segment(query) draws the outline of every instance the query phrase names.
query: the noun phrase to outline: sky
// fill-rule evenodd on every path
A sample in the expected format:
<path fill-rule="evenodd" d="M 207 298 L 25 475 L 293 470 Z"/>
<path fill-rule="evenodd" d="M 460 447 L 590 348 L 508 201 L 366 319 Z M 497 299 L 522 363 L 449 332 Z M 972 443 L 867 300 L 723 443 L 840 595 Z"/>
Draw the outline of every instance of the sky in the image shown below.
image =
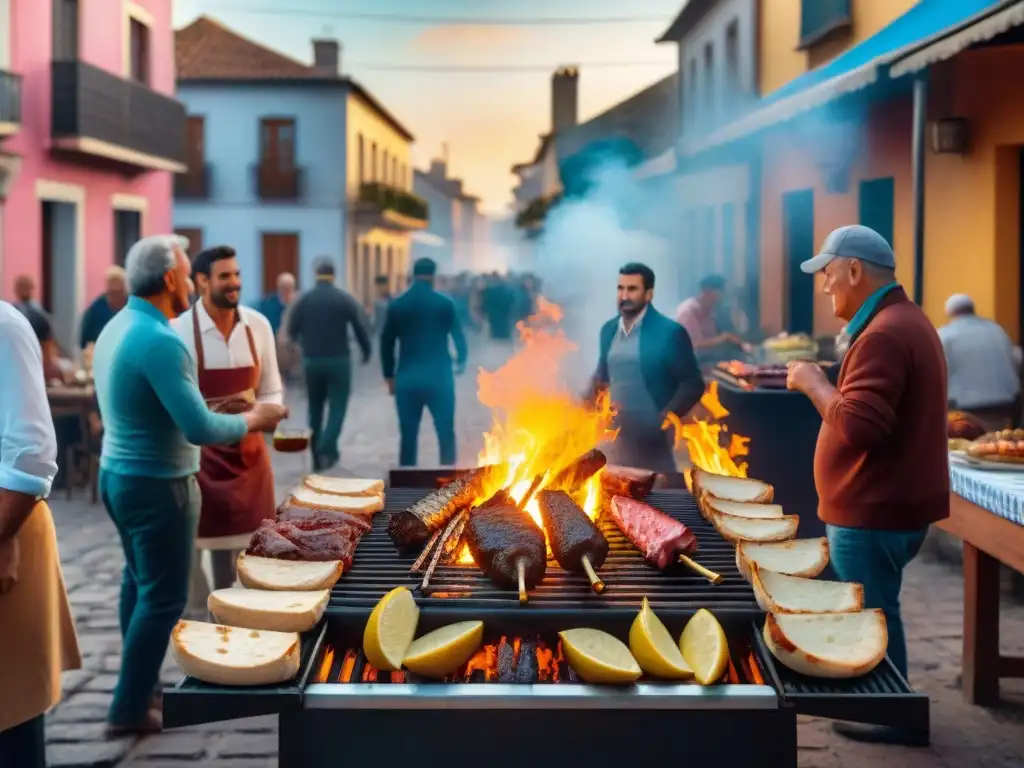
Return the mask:
<path fill-rule="evenodd" d="M 311 38 L 332 36 L 342 42 L 342 70 L 374 94 L 415 135 L 414 156 L 417 167 L 423 168 L 447 146 L 451 175 L 463 178 L 467 192 L 479 196 L 486 211 L 506 211 L 515 179 L 510 170 L 514 164 L 531 160 L 538 146 L 539 136 L 550 129 L 550 74 L 561 65 L 580 65 L 580 120 L 585 121 L 676 70 L 676 45 L 654 43 L 684 4 L 682 0 L 344 0 L 174 0 L 174 23 L 180 28 L 202 13 L 265 45 L 309 64 L 312 57 Z M 613 17 L 614 23 L 518 25 L 509 21 L 601 19 Z M 437 71 L 446 67 L 473 67 L 476 71 Z M 395 17 L 382 19 L 354 18 L 343 14 Z"/>

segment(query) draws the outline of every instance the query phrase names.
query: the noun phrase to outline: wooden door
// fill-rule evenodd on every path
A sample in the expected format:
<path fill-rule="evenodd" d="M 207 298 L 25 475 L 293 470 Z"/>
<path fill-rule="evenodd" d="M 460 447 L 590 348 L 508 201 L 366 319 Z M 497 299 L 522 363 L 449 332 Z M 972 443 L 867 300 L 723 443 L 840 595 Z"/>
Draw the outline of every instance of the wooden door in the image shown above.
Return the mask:
<path fill-rule="evenodd" d="M 78 58 L 79 12 L 79 5 L 78 0 L 53 0 L 52 37 L 52 57 L 54 61 L 73 61 Z"/>
<path fill-rule="evenodd" d="M 859 186 L 858 202 L 859 206 L 859 223 L 873 229 L 885 238 L 888 243 L 892 244 L 894 225 L 894 181 L 892 177 L 862 181 Z"/>
<path fill-rule="evenodd" d="M 48 201 L 42 201 L 42 208 L 41 271 L 37 298 L 42 307 L 50 314 L 53 309 L 54 251 L 53 232 L 56 217 L 55 204 Z"/>
<path fill-rule="evenodd" d="M 129 41 L 130 45 L 130 78 L 136 82 L 149 86 L 150 74 L 150 31 L 148 26 L 135 19 L 130 19 Z"/>
<path fill-rule="evenodd" d="M 289 273 L 296 277 L 297 284 L 299 277 L 299 233 L 262 233 L 262 287 L 264 295 L 275 291 L 278 276 L 284 273 Z"/>
<path fill-rule="evenodd" d="M 123 267 L 129 250 L 141 237 L 141 213 L 136 210 L 114 210 L 114 226 L 115 244 L 114 263 Z"/>
<path fill-rule="evenodd" d="M 198 228 L 178 228 L 174 231 L 176 235 L 183 237 L 189 241 L 188 250 L 189 255 L 193 257 L 203 249 L 203 230 Z"/>
<path fill-rule="evenodd" d="M 261 122 L 261 159 L 264 165 L 276 169 L 289 169 L 295 166 L 295 120 L 290 118 L 264 118 Z"/>
<path fill-rule="evenodd" d="M 802 190 L 788 193 L 783 196 L 783 248 L 788 274 L 787 297 L 788 319 L 788 332 L 812 334 L 814 319 L 814 276 L 806 274 L 800 269 L 800 264 L 814 256 L 814 190 Z"/>
<path fill-rule="evenodd" d="M 205 163 L 205 118 L 202 116 L 188 115 L 186 125 L 186 160 L 190 174 L 201 173 Z"/>

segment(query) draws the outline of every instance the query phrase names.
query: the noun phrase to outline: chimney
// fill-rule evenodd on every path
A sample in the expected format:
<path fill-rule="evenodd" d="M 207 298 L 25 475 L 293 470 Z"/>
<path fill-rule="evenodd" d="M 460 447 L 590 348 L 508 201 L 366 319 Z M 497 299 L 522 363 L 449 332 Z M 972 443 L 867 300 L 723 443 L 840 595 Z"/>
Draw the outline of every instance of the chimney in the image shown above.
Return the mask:
<path fill-rule="evenodd" d="M 559 68 L 552 76 L 551 88 L 552 106 L 552 132 L 558 132 L 576 126 L 578 122 L 578 93 L 579 71 L 578 67 L 572 66 Z"/>
<path fill-rule="evenodd" d="M 436 180 L 443 181 L 447 179 L 447 164 L 445 159 L 435 159 L 431 161 L 429 172 L 430 177 Z"/>
<path fill-rule="evenodd" d="M 341 45 L 336 39 L 314 39 L 312 43 L 313 47 L 313 67 L 320 74 L 328 76 L 340 76 L 340 61 Z"/>

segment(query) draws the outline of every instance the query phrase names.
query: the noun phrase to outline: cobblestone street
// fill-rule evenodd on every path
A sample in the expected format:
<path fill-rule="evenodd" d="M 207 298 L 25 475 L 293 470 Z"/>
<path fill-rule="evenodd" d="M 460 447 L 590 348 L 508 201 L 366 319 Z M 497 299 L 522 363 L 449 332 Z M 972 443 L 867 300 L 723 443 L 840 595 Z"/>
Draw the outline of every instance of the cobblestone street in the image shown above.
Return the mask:
<path fill-rule="evenodd" d="M 120 641 L 116 610 L 122 558 L 116 534 L 101 505 L 92 506 L 82 492 L 69 502 L 61 492 L 52 500 L 66 581 L 77 622 L 85 669 L 65 674 L 65 699 L 48 717 L 49 758 L 52 767 L 114 765 L 161 768 L 186 764 L 252 768 L 276 765 L 276 723 L 270 717 L 178 730 L 141 740 L 104 741 L 104 723 L 120 660 Z M 826 721 L 803 719 L 799 735 L 801 768 L 888 765 L 910 768 L 978 768 L 1024 766 L 1024 681 L 1003 681 L 1005 706 L 993 711 L 964 705 L 959 683 L 961 639 L 962 580 L 957 567 L 921 558 L 908 570 L 903 596 L 911 661 L 911 679 L 917 690 L 931 696 L 932 746 L 926 749 L 854 745 L 832 734 Z M 396 416 L 375 361 L 358 372 L 343 436 L 342 469 L 348 475 L 381 477 L 397 460 Z M 504 352 L 487 347 L 475 350 L 466 376 L 459 380 L 458 411 L 459 452 L 463 463 L 473 462 L 490 417 L 475 399 L 475 367 L 494 367 Z M 1024 654 L 1024 606 L 1004 603 L 1002 632 L 1004 651 Z M 283 492 L 305 471 L 303 460 L 280 455 L 275 457 L 278 487 Z M 422 428 L 420 463 L 427 466 L 437 463 L 437 445 L 428 417 Z M 181 676 L 169 659 L 162 674 L 165 684 L 175 684 Z M 301 424 L 305 417 L 304 403 L 294 396 L 292 423 Z M 685 736 L 679 754 L 685 756 Z"/>

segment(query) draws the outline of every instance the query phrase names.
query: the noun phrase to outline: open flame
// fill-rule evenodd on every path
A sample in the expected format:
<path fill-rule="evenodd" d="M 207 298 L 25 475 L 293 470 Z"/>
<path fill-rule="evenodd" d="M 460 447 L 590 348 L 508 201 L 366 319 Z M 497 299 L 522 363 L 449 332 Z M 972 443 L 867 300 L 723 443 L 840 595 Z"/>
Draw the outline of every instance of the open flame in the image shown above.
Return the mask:
<path fill-rule="evenodd" d="M 700 403 L 714 421 L 697 419 L 685 424 L 676 414 L 669 414 L 663 425 L 664 430 L 672 429 L 674 434 L 674 446 L 678 451 L 685 443 L 692 465 L 709 472 L 740 477 L 747 477 L 747 462 L 736 460 L 749 455 L 750 438 L 731 433 L 727 447 L 722 445 L 722 436 L 729 428 L 720 421 L 728 416 L 729 412 L 721 403 L 718 394 L 718 381 L 711 381 Z"/>

